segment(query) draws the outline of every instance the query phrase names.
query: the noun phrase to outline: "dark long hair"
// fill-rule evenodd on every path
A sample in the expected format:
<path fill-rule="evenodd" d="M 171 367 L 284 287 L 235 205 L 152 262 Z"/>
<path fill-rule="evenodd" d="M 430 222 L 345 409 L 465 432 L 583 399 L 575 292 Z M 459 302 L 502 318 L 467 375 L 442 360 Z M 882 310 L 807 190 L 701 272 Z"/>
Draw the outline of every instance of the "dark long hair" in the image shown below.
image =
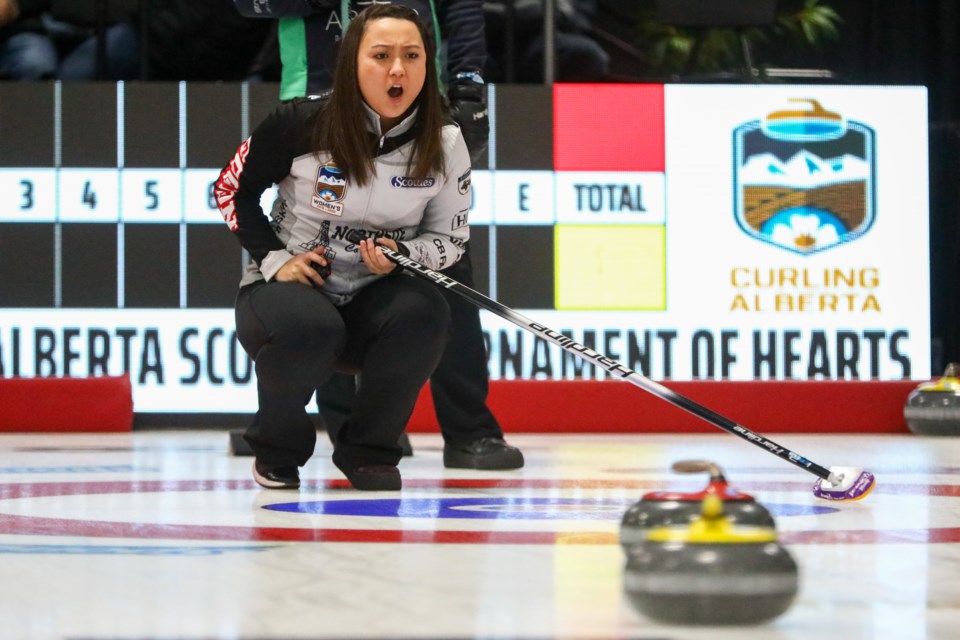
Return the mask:
<path fill-rule="evenodd" d="M 442 142 L 442 128 L 447 120 L 434 61 L 436 54 L 434 41 L 415 11 L 403 5 L 391 4 L 387 5 L 372 5 L 361 12 L 351 22 L 341 42 L 333 83 L 333 90 L 314 122 L 311 133 L 312 148 L 317 152 L 329 151 L 338 167 L 349 179 L 363 186 L 375 171 L 375 150 L 367 126 L 368 117 L 363 107 L 363 98 L 359 87 L 357 58 L 361 41 L 370 22 L 382 18 L 393 18 L 411 21 L 417 26 L 425 47 L 426 76 L 422 90 L 410 108 L 420 108 L 413 126 L 413 152 L 408 161 L 407 169 L 413 177 L 421 178 L 442 172 L 444 165 Z"/>

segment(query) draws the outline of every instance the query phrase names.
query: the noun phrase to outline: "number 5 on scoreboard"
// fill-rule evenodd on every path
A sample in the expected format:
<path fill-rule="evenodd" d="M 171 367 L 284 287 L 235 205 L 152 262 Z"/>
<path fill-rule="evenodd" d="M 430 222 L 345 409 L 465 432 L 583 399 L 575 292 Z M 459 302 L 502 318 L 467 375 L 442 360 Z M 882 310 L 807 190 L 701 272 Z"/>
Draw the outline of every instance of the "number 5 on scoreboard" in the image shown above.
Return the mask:
<path fill-rule="evenodd" d="M 123 169 L 121 179 L 121 219 L 125 222 L 180 222 L 182 218 L 182 195 L 181 172 L 177 169 L 138 169 Z"/>

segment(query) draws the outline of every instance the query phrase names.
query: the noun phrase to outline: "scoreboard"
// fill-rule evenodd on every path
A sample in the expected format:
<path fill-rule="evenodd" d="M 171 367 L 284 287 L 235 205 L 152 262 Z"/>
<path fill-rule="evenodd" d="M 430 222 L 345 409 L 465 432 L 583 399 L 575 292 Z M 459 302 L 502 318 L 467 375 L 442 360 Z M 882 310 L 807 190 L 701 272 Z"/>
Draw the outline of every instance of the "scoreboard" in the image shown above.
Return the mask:
<path fill-rule="evenodd" d="M 924 379 L 930 376 L 930 349 L 926 89 L 919 87 L 764 85 L 565 85 L 489 85 L 491 140 L 485 159 L 473 170 L 470 244 L 479 291 L 655 379 Z M 131 375 L 137 412 L 251 412 L 257 408 L 253 368 L 234 336 L 233 301 L 246 256 L 224 224 L 212 196 L 212 184 L 239 144 L 277 104 L 277 85 L 237 83 L 49 83 L 0 83 L 0 377 Z M 492 314 L 482 312 L 491 378 L 599 378 L 607 375 Z"/>

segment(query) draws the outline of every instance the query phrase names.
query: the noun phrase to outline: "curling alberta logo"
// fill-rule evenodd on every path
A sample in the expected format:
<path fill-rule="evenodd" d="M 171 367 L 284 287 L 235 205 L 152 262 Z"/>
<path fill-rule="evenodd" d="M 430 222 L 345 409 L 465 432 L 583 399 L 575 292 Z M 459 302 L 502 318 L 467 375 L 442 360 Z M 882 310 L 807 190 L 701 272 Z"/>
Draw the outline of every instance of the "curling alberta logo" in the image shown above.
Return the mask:
<path fill-rule="evenodd" d="M 811 255 L 857 239 L 868 231 L 874 222 L 876 173 L 874 131 L 863 123 L 847 120 L 840 114 L 826 109 L 816 99 L 799 98 L 789 100 L 804 106 L 771 112 L 762 119 L 744 123 L 734 130 L 734 210 L 737 223 L 745 233 L 757 239 L 802 255 Z"/>

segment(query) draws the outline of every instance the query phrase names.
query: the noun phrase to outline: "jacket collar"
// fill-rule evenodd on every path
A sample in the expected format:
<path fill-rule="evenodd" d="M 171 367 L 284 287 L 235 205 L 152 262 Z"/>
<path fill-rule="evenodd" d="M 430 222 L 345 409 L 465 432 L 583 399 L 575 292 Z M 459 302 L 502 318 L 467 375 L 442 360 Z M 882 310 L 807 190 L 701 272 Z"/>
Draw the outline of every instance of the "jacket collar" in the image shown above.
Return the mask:
<path fill-rule="evenodd" d="M 381 129 L 379 114 L 370 107 L 363 100 L 362 104 L 367 116 L 367 123 L 368 129 L 374 133 L 379 138 L 384 136 Z M 411 128 L 419 110 L 419 105 L 410 112 L 410 114 L 394 127 L 390 129 L 386 136 L 391 137 L 405 132 Z"/>

